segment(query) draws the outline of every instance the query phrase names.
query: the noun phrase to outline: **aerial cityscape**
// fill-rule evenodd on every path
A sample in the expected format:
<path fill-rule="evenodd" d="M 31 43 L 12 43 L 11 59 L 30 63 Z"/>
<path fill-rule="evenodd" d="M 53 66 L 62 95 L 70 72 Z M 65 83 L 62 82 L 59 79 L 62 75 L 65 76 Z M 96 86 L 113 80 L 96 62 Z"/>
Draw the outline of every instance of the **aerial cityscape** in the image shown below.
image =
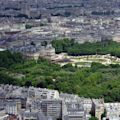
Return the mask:
<path fill-rule="evenodd" d="M 0 120 L 120 120 L 120 0 L 0 0 Z"/>

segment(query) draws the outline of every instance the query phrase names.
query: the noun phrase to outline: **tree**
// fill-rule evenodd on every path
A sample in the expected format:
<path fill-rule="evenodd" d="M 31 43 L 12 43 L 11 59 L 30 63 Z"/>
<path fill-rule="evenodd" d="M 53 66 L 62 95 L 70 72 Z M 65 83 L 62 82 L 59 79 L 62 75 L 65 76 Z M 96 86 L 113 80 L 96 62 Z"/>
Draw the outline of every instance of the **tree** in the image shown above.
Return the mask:
<path fill-rule="evenodd" d="M 101 116 L 102 120 L 105 116 L 106 118 L 106 109 L 105 109 L 103 114 Z"/>
<path fill-rule="evenodd" d="M 48 87 L 47 86 L 47 84 L 45 80 L 40 81 L 37 85 L 37 87 L 44 88 Z"/>
<path fill-rule="evenodd" d="M 22 63 L 24 61 L 22 55 L 19 53 L 12 53 L 9 51 L 2 51 L 4 52 L 0 52 L 0 67 L 10 68 L 13 64 Z"/>
<path fill-rule="evenodd" d="M 88 120 L 97 120 L 99 119 L 93 116 Z"/>
<path fill-rule="evenodd" d="M 44 41 L 40 43 L 42 44 L 41 45 L 46 47 L 48 43 L 46 42 L 48 41 Z"/>
<path fill-rule="evenodd" d="M 26 81 L 25 84 L 26 88 L 27 87 L 33 86 L 32 85 L 31 81 Z"/>
<path fill-rule="evenodd" d="M 26 24 L 25 27 L 27 29 L 31 29 L 32 27 L 32 25 L 30 25 Z"/>

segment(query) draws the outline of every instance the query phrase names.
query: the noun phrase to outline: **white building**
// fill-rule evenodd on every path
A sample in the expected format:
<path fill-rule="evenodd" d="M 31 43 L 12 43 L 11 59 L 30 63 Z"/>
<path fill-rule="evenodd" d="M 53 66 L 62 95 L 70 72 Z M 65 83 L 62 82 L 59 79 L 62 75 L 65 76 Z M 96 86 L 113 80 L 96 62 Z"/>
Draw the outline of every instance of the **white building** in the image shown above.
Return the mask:
<path fill-rule="evenodd" d="M 9 115 L 6 114 L 4 110 L 0 111 L 0 120 L 7 120 L 7 119 Z"/>
<path fill-rule="evenodd" d="M 6 114 L 14 115 L 18 115 L 21 109 L 21 102 L 19 101 L 10 100 L 6 102 L 5 109 Z"/>
<path fill-rule="evenodd" d="M 38 88 L 30 87 L 28 91 L 28 96 L 29 98 L 40 99 L 59 99 L 59 92 L 56 90 L 51 90 L 42 88 Z"/>
<path fill-rule="evenodd" d="M 106 118 L 103 119 L 105 120 L 107 119 L 112 120 L 120 120 L 120 103 L 105 103 L 106 114 Z"/>
<path fill-rule="evenodd" d="M 104 99 L 92 99 L 93 103 L 93 108 L 95 112 L 95 117 L 99 118 L 97 119 L 100 120 L 101 120 L 101 116 L 104 112 Z"/>

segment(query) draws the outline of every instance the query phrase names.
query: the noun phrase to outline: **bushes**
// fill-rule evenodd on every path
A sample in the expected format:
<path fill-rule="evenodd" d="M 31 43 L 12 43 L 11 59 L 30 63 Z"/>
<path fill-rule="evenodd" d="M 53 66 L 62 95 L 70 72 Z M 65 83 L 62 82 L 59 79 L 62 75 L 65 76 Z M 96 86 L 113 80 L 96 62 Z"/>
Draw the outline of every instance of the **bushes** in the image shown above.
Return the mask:
<path fill-rule="evenodd" d="M 15 79 L 11 77 L 6 74 L 2 73 L 0 73 L 0 84 L 14 84 L 12 85 L 16 84 L 16 80 Z"/>
<path fill-rule="evenodd" d="M 89 120 L 99 120 L 97 118 L 92 116 Z"/>
<path fill-rule="evenodd" d="M 74 40 L 64 39 L 62 40 L 54 40 L 52 43 L 53 47 L 55 47 L 56 51 L 56 53 L 66 52 L 67 53 L 70 55 L 74 56 L 81 55 L 89 55 L 100 54 L 104 55 L 105 54 L 111 54 L 111 55 L 120 57 L 120 43 L 118 43 L 113 41 L 107 40 L 109 41 L 103 41 L 94 43 L 90 43 L 88 42 L 81 44 L 77 44 L 79 43 L 74 42 Z"/>
<path fill-rule="evenodd" d="M 18 63 L 22 63 L 24 61 L 21 54 L 19 53 L 12 53 L 9 51 L 2 51 L 4 52 L 0 52 L 0 67 L 10 68 L 11 66 Z"/>
<path fill-rule="evenodd" d="M 30 29 L 34 26 L 27 24 L 26 24 L 25 27 L 26 29 Z"/>
<path fill-rule="evenodd" d="M 48 88 L 56 89 L 60 91 L 70 93 L 77 94 L 80 96 L 95 98 L 104 97 L 107 102 L 109 101 L 112 102 L 116 101 L 120 101 L 120 86 L 119 88 L 120 82 L 120 74 L 119 76 L 120 70 L 120 65 L 115 65 L 105 66 L 97 63 L 93 63 L 91 68 L 81 68 L 73 67 L 69 64 L 61 68 L 59 65 L 53 64 L 48 60 L 41 58 L 39 59 L 37 63 L 33 60 L 23 60 L 20 54 L 16 53 L 11 53 L 8 51 L 1 53 L 0 62 L 0 84 L 11 84 L 29 86 L 33 85 L 37 87 Z M 18 79 L 13 76 L 15 73 L 19 74 L 19 73 L 25 76 L 23 79 Z"/>

